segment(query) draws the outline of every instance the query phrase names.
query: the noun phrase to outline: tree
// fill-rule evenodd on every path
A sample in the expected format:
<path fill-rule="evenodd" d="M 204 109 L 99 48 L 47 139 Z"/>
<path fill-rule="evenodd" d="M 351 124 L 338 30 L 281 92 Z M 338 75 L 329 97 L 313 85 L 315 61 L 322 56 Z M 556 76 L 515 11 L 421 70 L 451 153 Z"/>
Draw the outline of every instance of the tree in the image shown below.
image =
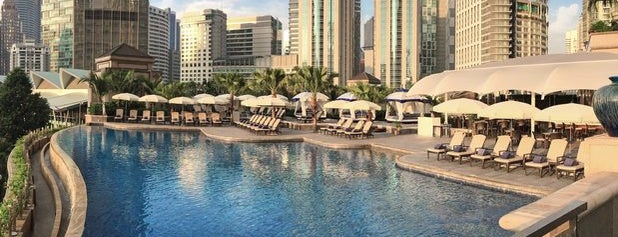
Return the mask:
<path fill-rule="evenodd" d="M 31 131 L 48 125 L 51 111 L 46 100 L 37 93 L 32 94 L 32 85 L 28 77 L 22 69 L 17 68 L 10 72 L 5 81 L 0 87 L 0 151 L 4 154 L 2 163 L 6 163 L 6 156 L 17 139 Z"/>
<path fill-rule="evenodd" d="M 333 78 L 337 76 L 336 74 L 328 72 L 326 68 L 322 67 L 306 66 L 301 67 L 297 67 L 294 69 L 295 73 L 294 77 L 296 81 L 299 85 L 302 85 L 305 90 L 312 93 L 312 96 L 310 100 L 310 104 L 312 109 L 312 114 L 313 128 L 314 132 L 317 132 L 318 106 L 317 97 L 317 93 L 325 90 L 334 83 L 332 83 Z"/>
<path fill-rule="evenodd" d="M 612 31 L 612 29 L 611 25 L 604 21 L 595 21 L 590 27 L 590 32 L 603 32 Z"/>
<path fill-rule="evenodd" d="M 349 87 L 350 92 L 351 92 L 355 95 L 357 99 L 365 100 L 373 102 L 377 104 L 381 104 L 384 103 L 385 97 L 392 93 L 393 89 L 382 86 L 373 86 L 366 83 L 358 83 L 353 86 Z"/>
<path fill-rule="evenodd" d="M 102 114 L 105 115 L 106 113 L 105 109 L 105 105 L 103 97 L 109 92 L 109 82 L 107 79 L 100 77 L 97 75 L 93 73 L 91 73 L 89 77 L 80 79 L 80 82 L 84 82 L 87 83 L 90 88 L 91 92 L 95 95 L 98 100 L 97 102 L 101 104 L 102 106 Z"/>
<path fill-rule="evenodd" d="M 245 79 L 240 74 L 236 73 L 226 73 L 220 74 L 215 75 L 215 80 L 218 84 L 227 89 L 227 91 L 230 95 L 230 103 L 231 119 L 233 122 L 234 102 L 234 98 L 239 92 L 245 88 Z"/>
<path fill-rule="evenodd" d="M 255 91 L 262 90 L 269 92 L 274 98 L 284 87 L 286 78 L 286 75 L 284 71 L 280 69 L 267 68 L 267 69 L 255 72 L 253 75 L 254 79 L 249 82 L 249 88 Z"/>

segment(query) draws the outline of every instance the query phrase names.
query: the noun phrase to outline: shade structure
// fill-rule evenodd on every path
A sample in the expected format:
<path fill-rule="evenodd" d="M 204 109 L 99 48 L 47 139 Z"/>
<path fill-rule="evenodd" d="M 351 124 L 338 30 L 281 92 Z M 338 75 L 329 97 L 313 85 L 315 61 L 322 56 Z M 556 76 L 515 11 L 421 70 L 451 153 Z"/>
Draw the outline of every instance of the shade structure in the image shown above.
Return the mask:
<path fill-rule="evenodd" d="M 276 94 L 276 97 L 283 100 L 288 101 L 289 99 L 287 97 L 280 94 Z M 267 98 L 272 98 L 272 95 L 265 95 L 257 97 L 258 99 Z"/>
<path fill-rule="evenodd" d="M 241 102 L 242 107 L 243 106 L 250 107 L 283 107 L 287 106 L 288 102 L 285 100 L 280 98 L 270 97 L 266 97 L 262 98 L 259 98 L 246 100 Z"/>
<path fill-rule="evenodd" d="M 136 95 L 129 93 L 119 93 L 121 94 L 117 94 L 113 96 L 112 95 L 112 99 L 118 100 L 131 101 L 139 101 L 139 99 L 141 98 Z"/>
<path fill-rule="evenodd" d="M 539 112 L 539 109 L 529 104 L 516 101 L 504 101 L 489 106 L 484 109 L 477 114 L 480 117 L 486 117 L 492 119 L 532 119 L 533 115 Z"/>
<path fill-rule="evenodd" d="M 161 96 L 152 94 L 153 95 L 146 95 L 139 98 L 139 101 L 143 102 L 156 103 L 167 103 L 168 101 L 167 99 Z"/>
<path fill-rule="evenodd" d="M 359 110 L 381 110 L 381 106 L 372 102 L 364 100 L 357 100 L 355 101 L 349 102 L 345 108 L 343 109 L 348 109 L 352 111 Z"/>
<path fill-rule="evenodd" d="M 542 121 L 558 123 L 562 123 L 591 124 L 600 124 L 599 120 L 594 113 L 593 108 L 589 106 L 578 104 L 571 103 L 567 104 L 564 104 L 552 106 L 542 110 L 533 115 L 534 120 L 538 121 Z"/>
<path fill-rule="evenodd" d="M 301 92 L 292 98 L 292 101 L 307 101 L 312 100 L 313 93 L 311 92 Z M 330 98 L 324 94 L 319 92 L 317 93 L 316 94 L 316 99 L 319 101 L 328 101 Z"/>
<path fill-rule="evenodd" d="M 203 94 L 198 94 L 192 97 L 192 98 L 196 100 L 204 97 L 214 97 L 213 95 L 205 93 L 201 93 Z"/>
<path fill-rule="evenodd" d="M 203 97 L 199 99 L 196 100 L 196 103 L 203 104 L 209 104 L 220 105 L 229 104 L 230 102 L 230 100 L 223 97 L 216 96 L 218 97 Z"/>
<path fill-rule="evenodd" d="M 349 105 L 350 101 L 342 100 L 336 100 L 325 103 L 322 107 L 325 109 L 346 109 L 348 103 Z"/>
<path fill-rule="evenodd" d="M 609 83 L 607 76 L 618 74 L 618 54 L 605 52 L 583 52 L 572 54 L 557 54 L 527 57 L 506 60 L 499 62 L 485 64 L 481 66 L 464 70 L 448 71 L 428 76 L 419 81 L 408 91 L 409 95 L 421 94 L 433 96 L 449 92 L 462 91 L 468 91 L 483 94 L 506 90 L 521 90 L 534 92 L 543 95 L 559 91 L 584 89 L 595 90 Z"/>
<path fill-rule="evenodd" d="M 355 95 L 351 92 L 347 92 L 343 94 L 336 98 L 336 100 L 354 101 L 357 99 Z"/>
<path fill-rule="evenodd" d="M 401 102 L 416 101 L 422 102 L 423 101 L 427 101 L 427 98 L 423 96 L 419 95 L 411 95 L 404 91 L 398 91 L 400 92 L 395 92 L 388 95 L 385 99 L 387 101 L 397 101 Z"/>
<path fill-rule="evenodd" d="M 252 95 L 247 94 L 245 95 L 241 95 L 234 98 L 241 101 L 247 100 L 250 99 L 258 98 Z"/>
<path fill-rule="evenodd" d="M 196 104 L 196 101 L 194 99 L 187 97 L 176 97 L 169 100 L 168 103 L 172 104 L 187 105 L 191 105 Z"/>
<path fill-rule="evenodd" d="M 488 106 L 488 105 L 480 101 L 464 98 L 458 98 L 460 99 L 455 99 L 444 102 L 433 107 L 433 111 L 442 113 L 457 114 L 477 114 Z"/>

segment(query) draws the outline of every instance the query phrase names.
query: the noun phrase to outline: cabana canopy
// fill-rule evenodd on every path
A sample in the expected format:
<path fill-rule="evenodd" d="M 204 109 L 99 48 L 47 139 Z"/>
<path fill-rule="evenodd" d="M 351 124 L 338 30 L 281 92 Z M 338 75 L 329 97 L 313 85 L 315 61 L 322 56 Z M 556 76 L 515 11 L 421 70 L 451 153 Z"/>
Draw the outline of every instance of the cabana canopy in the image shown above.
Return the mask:
<path fill-rule="evenodd" d="M 600 123 L 594 112 L 592 107 L 584 105 L 578 104 L 570 103 L 568 104 L 564 104 L 553 106 L 546 108 L 535 114 L 533 118 L 538 121 L 544 121 L 558 123 L 566 123 L 589 124 L 600 124 Z"/>
<path fill-rule="evenodd" d="M 463 114 L 477 114 L 488 106 L 488 105 L 480 101 L 464 98 L 458 98 L 460 99 L 455 99 L 444 102 L 433 107 L 433 110 L 440 113 Z"/>
<path fill-rule="evenodd" d="M 506 90 L 521 90 L 534 92 L 543 95 L 559 91 L 584 89 L 595 90 L 610 83 L 607 79 L 609 76 L 618 74 L 618 54 L 603 52 L 584 52 L 572 54 L 556 54 L 510 59 L 499 62 L 490 63 L 469 69 L 443 72 L 426 77 L 419 81 L 408 91 L 408 95 L 415 95 L 420 94 L 434 96 L 448 92 L 467 91 L 483 94 Z"/>
<path fill-rule="evenodd" d="M 489 106 L 478 113 L 478 117 L 486 117 L 492 119 L 528 119 L 532 118 L 532 116 L 540 111 L 539 109 L 529 104 L 524 103 L 516 101 L 504 101 Z"/>

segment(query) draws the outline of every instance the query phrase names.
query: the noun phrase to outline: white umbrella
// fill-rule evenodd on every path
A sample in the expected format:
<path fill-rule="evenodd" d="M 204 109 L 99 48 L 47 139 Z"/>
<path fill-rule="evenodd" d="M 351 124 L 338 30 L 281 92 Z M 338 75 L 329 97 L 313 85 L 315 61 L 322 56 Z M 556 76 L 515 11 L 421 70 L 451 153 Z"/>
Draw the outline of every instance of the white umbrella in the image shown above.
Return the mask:
<path fill-rule="evenodd" d="M 478 113 L 478 117 L 486 117 L 492 119 L 532 119 L 533 115 L 541 111 L 529 104 L 516 101 L 504 101 L 489 106 L 484 109 Z"/>
<path fill-rule="evenodd" d="M 404 102 L 413 101 L 417 101 L 421 102 L 422 101 L 426 101 L 427 99 L 426 97 L 419 95 L 411 95 L 404 91 L 398 91 L 400 92 L 395 92 L 388 95 L 385 100 L 388 101 L 395 101 Z"/>
<path fill-rule="evenodd" d="M 197 100 L 196 99 L 196 103 L 203 104 L 215 104 L 219 105 L 228 104 L 230 103 L 230 100 L 223 97 L 216 96 L 218 97 L 203 97 Z"/>
<path fill-rule="evenodd" d="M 311 92 L 301 92 L 292 98 L 292 101 L 307 101 L 312 100 L 313 93 Z M 319 92 L 317 93 L 316 94 L 316 99 L 319 101 L 328 101 L 330 98 L 324 94 Z"/>
<path fill-rule="evenodd" d="M 247 100 L 250 99 L 258 98 L 252 95 L 247 94 L 245 95 L 241 95 L 234 98 L 241 101 Z"/>
<path fill-rule="evenodd" d="M 288 101 L 288 98 L 280 94 L 277 94 L 276 97 L 280 99 L 282 99 L 286 101 Z M 272 98 L 272 95 L 265 95 L 257 97 L 258 99 L 267 98 Z"/>
<path fill-rule="evenodd" d="M 345 108 L 346 109 L 348 109 L 352 111 L 357 110 L 381 110 L 381 106 L 372 102 L 364 100 L 355 100 L 357 101 L 349 102 Z"/>
<path fill-rule="evenodd" d="M 241 102 L 242 107 L 243 106 L 252 107 L 282 107 L 287 106 L 288 102 L 287 101 L 280 98 L 268 97 L 264 98 L 259 98 L 246 100 Z"/>
<path fill-rule="evenodd" d="M 460 99 L 455 99 L 444 102 L 433 107 L 433 111 L 442 113 L 457 114 L 477 114 L 483 109 L 487 107 L 487 105 L 481 101 L 464 98 L 458 98 Z"/>
<path fill-rule="evenodd" d="M 146 95 L 139 98 L 139 101 L 143 102 L 158 103 L 167 103 L 168 101 L 167 99 L 161 96 L 152 94 L 153 95 Z"/>
<path fill-rule="evenodd" d="M 192 97 L 195 100 L 205 97 L 213 97 L 215 96 L 205 93 L 201 93 L 203 94 L 199 94 Z"/>
<path fill-rule="evenodd" d="M 357 99 L 355 95 L 351 92 L 347 92 L 343 94 L 336 98 L 336 100 L 338 100 L 353 101 Z"/>
<path fill-rule="evenodd" d="M 347 108 L 347 104 L 351 103 L 349 102 L 351 101 L 341 100 L 336 100 L 325 103 L 322 107 L 325 109 L 343 109 Z"/>
<path fill-rule="evenodd" d="M 192 105 L 196 103 L 197 102 L 193 99 L 188 97 L 176 97 L 169 100 L 168 103 L 172 104 L 187 105 Z"/>
<path fill-rule="evenodd" d="M 589 124 L 600 124 L 599 120 L 594 113 L 593 108 L 589 106 L 578 104 L 571 103 L 567 104 L 564 104 L 552 106 L 542 110 L 533 115 L 534 120 L 538 121 L 542 121 L 558 123 L 566 123 Z"/>
<path fill-rule="evenodd" d="M 121 94 L 117 94 L 113 96 L 112 95 L 112 99 L 118 100 L 131 101 L 139 101 L 140 97 L 137 96 L 133 94 L 129 93 L 119 93 Z"/>

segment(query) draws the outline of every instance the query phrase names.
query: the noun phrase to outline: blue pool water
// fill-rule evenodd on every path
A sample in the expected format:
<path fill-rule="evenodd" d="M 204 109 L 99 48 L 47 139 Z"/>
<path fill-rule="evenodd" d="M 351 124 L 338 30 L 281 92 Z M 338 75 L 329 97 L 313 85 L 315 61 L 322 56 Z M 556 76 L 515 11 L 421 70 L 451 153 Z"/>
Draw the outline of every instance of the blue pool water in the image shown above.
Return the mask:
<path fill-rule="evenodd" d="M 302 143 L 254 144 L 226 144 L 208 139 L 197 133 L 118 131 L 97 127 L 76 127 L 59 137 L 63 149 L 74 158 L 86 181 L 88 197 L 88 209 L 84 236 L 504 236 L 510 234 L 498 227 L 498 219 L 508 212 L 533 201 L 532 197 L 502 193 L 433 178 L 397 169 L 392 155 L 366 150 L 333 150 Z"/>

